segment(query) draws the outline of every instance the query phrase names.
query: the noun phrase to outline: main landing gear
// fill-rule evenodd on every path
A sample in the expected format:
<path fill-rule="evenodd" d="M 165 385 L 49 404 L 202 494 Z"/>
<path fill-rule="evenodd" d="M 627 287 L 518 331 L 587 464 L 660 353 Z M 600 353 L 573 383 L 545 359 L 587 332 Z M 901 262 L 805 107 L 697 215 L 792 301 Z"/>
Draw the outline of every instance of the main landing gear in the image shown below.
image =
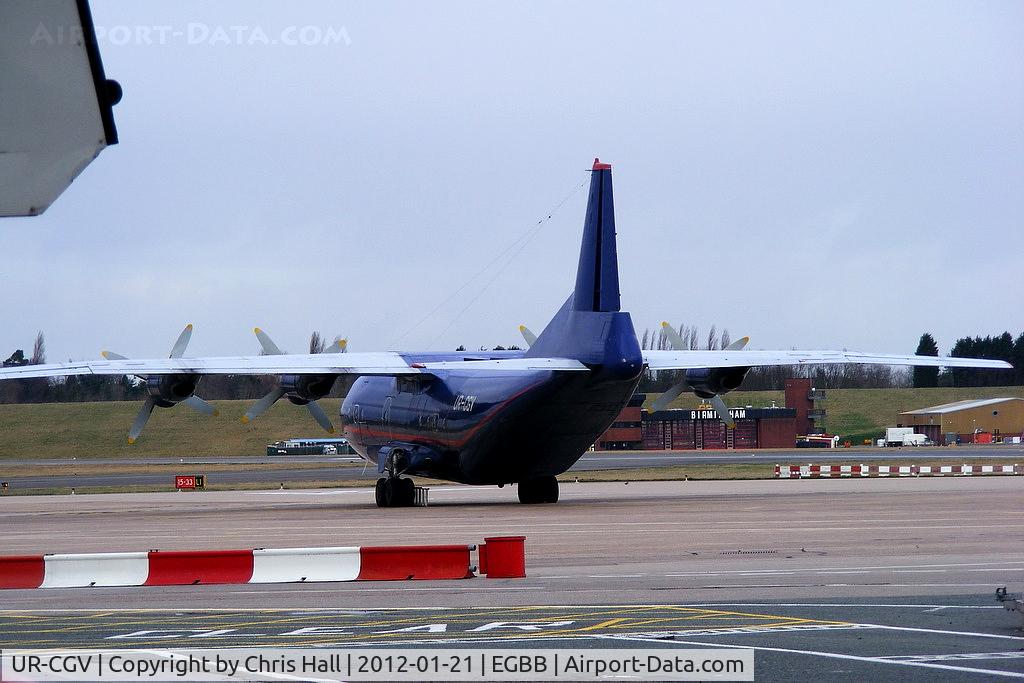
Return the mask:
<path fill-rule="evenodd" d="M 375 499 L 378 507 L 409 507 L 414 505 L 415 493 L 414 481 L 410 479 L 390 476 L 377 479 L 375 491 Z"/>
<path fill-rule="evenodd" d="M 555 476 L 546 476 L 520 482 L 518 485 L 518 493 L 519 499 L 522 504 L 538 504 L 555 503 L 558 501 L 559 493 L 558 483 Z"/>

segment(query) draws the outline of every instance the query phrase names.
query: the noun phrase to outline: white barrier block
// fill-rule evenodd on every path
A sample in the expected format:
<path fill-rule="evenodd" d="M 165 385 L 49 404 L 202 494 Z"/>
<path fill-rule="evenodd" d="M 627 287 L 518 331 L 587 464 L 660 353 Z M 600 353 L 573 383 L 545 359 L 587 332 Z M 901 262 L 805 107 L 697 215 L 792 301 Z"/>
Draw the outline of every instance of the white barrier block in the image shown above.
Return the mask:
<path fill-rule="evenodd" d="M 327 547 L 323 548 L 260 549 L 253 550 L 253 573 L 250 583 L 277 583 L 311 581 L 353 581 L 358 577 L 360 570 L 360 547 Z"/>
<path fill-rule="evenodd" d="M 40 588 L 106 586 L 139 586 L 146 582 L 149 572 L 148 552 L 129 552 L 125 553 L 58 554 L 44 556 L 44 579 Z"/>

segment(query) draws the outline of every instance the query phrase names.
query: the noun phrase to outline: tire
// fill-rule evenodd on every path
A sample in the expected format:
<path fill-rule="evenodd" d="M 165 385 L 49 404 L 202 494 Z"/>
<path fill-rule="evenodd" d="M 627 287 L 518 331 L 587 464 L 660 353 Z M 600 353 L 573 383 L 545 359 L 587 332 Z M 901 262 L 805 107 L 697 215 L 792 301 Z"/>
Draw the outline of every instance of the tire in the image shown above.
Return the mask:
<path fill-rule="evenodd" d="M 415 499 L 415 485 L 412 479 L 401 479 L 398 489 L 401 493 L 399 506 L 410 507 L 414 505 Z"/>
<path fill-rule="evenodd" d="M 384 487 L 386 483 L 386 478 L 379 478 L 376 483 L 375 490 L 375 500 L 377 507 L 387 507 L 387 505 L 384 494 Z"/>
<path fill-rule="evenodd" d="M 546 481 L 543 503 L 550 504 L 557 503 L 559 498 L 559 488 L 557 479 L 553 476 Z"/>
<path fill-rule="evenodd" d="M 383 507 L 396 507 L 398 500 L 398 492 L 395 484 L 396 480 L 392 478 L 386 478 L 382 487 L 384 504 Z"/>
<path fill-rule="evenodd" d="M 518 488 L 518 493 L 519 499 L 522 504 L 544 504 L 555 503 L 558 501 L 559 491 L 557 479 L 553 476 L 549 476 L 524 481 L 519 483 Z"/>

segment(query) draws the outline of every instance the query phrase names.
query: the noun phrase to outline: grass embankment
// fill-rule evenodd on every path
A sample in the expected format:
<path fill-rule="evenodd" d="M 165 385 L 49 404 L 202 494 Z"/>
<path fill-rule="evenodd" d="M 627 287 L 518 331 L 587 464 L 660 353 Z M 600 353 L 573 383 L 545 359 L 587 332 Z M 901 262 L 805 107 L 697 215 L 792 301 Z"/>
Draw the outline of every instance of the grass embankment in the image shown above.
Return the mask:
<path fill-rule="evenodd" d="M 127 445 L 127 432 L 141 405 L 141 401 L 133 402 L 114 402 L 0 405 L 0 458 L 32 459 L 37 458 L 123 458 L 127 460 L 150 457 L 265 455 L 267 444 L 279 440 L 298 437 L 318 438 L 328 436 L 312 419 L 306 410 L 282 400 L 253 422 L 242 424 L 241 417 L 253 401 L 213 401 L 221 414 L 216 417 L 205 417 L 182 405 L 167 409 L 155 409 L 140 439 L 133 445 Z M 330 416 L 337 416 L 340 405 L 340 399 L 324 399 L 318 402 Z"/>
<path fill-rule="evenodd" d="M 837 434 L 858 444 L 864 439 L 874 439 L 883 435 L 885 427 L 896 425 L 901 412 L 962 400 L 1004 397 L 1024 397 L 1024 386 L 1004 387 L 904 389 L 826 389 L 826 399 L 819 405 L 826 410 L 825 426 L 829 434 Z M 737 391 L 723 397 L 730 407 L 769 406 L 774 402 L 781 407 L 785 405 L 784 393 L 780 391 Z M 695 408 L 699 403 L 695 396 L 686 395 L 671 403 L 669 408 Z M 647 406 L 656 398 L 657 394 L 648 394 Z"/>
<path fill-rule="evenodd" d="M 214 401 L 221 414 L 217 417 L 204 417 L 184 406 L 155 410 L 140 440 L 133 446 L 127 444 L 126 434 L 142 401 L 50 404 L 0 405 L 0 459 L 91 458 L 124 458 L 128 461 L 154 457 L 265 455 L 266 444 L 285 438 L 325 436 L 305 410 L 282 400 L 254 422 L 244 425 L 239 420 L 252 401 Z M 825 423 L 828 431 L 857 442 L 880 435 L 886 426 L 895 425 L 901 411 L 967 399 L 1009 396 L 1024 397 L 1024 387 L 983 388 L 885 389 L 830 389 L 822 405 L 827 411 Z M 752 406 L 784 405 L 783 391 L 742 392 L 729 393 L 725 398 L 729 406 Z M 340 400 L 327 398 L 320 403 L 332 418 L 338 414 Z M 692 395 L 675 400 L 671 407 L 694 408 L 699 403 Z M 649 394 L 649 402 L 657 395 Z"/>

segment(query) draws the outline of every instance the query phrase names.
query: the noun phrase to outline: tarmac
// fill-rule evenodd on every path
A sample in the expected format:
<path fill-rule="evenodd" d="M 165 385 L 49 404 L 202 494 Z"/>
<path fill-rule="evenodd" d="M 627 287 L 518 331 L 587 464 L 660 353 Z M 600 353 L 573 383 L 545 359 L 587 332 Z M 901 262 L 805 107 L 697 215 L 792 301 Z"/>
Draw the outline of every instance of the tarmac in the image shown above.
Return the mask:
<path fill-rule="evenodd" d="M 208 481 L 225 485 L 375 479 L 379 476 L 374 467 L 368 465 L 357 456 L 307 456 L 192 456 L 175 459 L 159 458 L 128 461 L 121 459 L 84 459 L 0 460 L 0 480 L 8 481 L 13 490 L 33 488 L 75 488 L 110 486 L 171 486 L 173 477 L 165 473 L 125 472 L 79 475 L 74 472 L 75 466 L 142 464 L 188 466 L 181 474 L 203 474 L 202 465 L 250 465 L 252 469 L 212 472 L 207 475 Z M 587 453 L 570 471 L 585 471 L 714 464 L 797 464 L 811 462 L 854 464 L 863 463 L 910 463 L 922 460 L 986 458 L 994 464 L 1024 462 L 1024 447 L 1003 445 L 971 446 L 952 448 L 881 448 L 694 451 L 612 451 Z M 65 466 L 52 474 L 4 475 L 5 466 Z M 262 466 L 268 464 L 289 464 L 290 469 L 269 469 Z"/>
<path fill-rule="evenodd" d="M 0 591 L 0 647 L 165 647 L 251 645 L 428 645 L 512 647 L 754 647 L 758 680 L 836 679 L 976 680 L 1024 678 L 1024 636 L 1018 615 L 1005 611 L 993 599 L 997 586 L 1024 593 L 1024 480 L 1019 477 L 762 481 L 567 483 L 557 505 L 521 506 L 513 488 L 434 486 L 428 508 L 376 509 L 370 489 L 344 489 L 7 497 L 2 500 L 2 554 L 426 543 L 479 543 L 491 535 L 526 535 L 527 578 L 436 581 L 21 590 Z"/>

